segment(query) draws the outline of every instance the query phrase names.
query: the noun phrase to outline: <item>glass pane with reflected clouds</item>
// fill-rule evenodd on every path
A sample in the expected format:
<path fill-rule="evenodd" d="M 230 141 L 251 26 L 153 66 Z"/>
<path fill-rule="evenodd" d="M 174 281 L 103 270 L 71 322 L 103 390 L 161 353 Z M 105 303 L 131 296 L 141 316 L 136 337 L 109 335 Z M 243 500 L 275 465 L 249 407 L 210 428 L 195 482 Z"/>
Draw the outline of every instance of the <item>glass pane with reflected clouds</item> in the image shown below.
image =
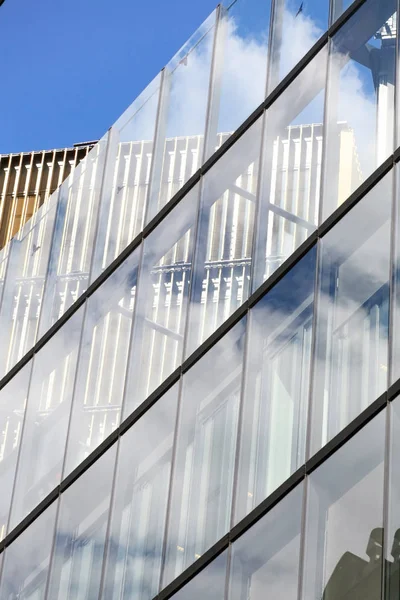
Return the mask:
<path fill-rule="evenodd" d="M 111 494 L 111 489 L 116 456 L 116 444 L 114 444 L 82 475 L 61 495 L 60 504 L 56 528 L 56 536 L 49 580 L 49 587 L 47 598 L 53 600 L 92 600 L 97 599 L 99 595 L 105 542 Z"/>
<path fill-rule="evenodd" d="M 33 509 L 60 483 L 68 429 L 82 327 L 84 310 L 82 306 L 34 357 L 31 381 L 24 425 L 11 513 L 10 530 L 16 526 Z"/>
<path fill-rule="evenodd" d="M 219 24 L 215 58 L 213 87 L 211 101 L 210 120 L 208 124 L 208 132 L 209 138 L 206 153 L 206 159 L 225 141 L 265 98 L 266 92 L 267 59 L 270 23 L 271 1 L 247 0 L 237 0 L 231 4 L 228 10 L 222 10 Z"/>
<path fill-rule="evenodd" d="M 384 410 L 369 423 L 308 477 L 308 485 L 304 571 L 302 600 L 311 600 L 319 598 L 326 600 L 358 599 L 381 600 L 383 553 L 383 497 L 386 411 Z"/>
<path fill-rule="evenodd" d="M 90 277 L 92 282 L 112 262 L 143 228 L 153 153 L 155 124 L 160 93 L 161 73 L 146 88 L 118 120 L 109 131 L 110 136 L 107 157 L 107 166 L 103 182 L 93 263 Z"/>
<path fill-rule="evenodd" d="M 48 575 L 51 552 L 52 548 L 57 507 L 57 501 L 55 501 L 8 546 L 5 551 L 3 570 L 0 586 L 0 596 L 2 600 L 44 600 Z"/>
<path fill-rule="evenodd" d="M 180 590 L 172 596 L 172 600 L 203 600 L 207 597 L 207 600 L 223 600 L 225 596 L 227 561 L 228 552 L 226 550 L 204 569 L 199 573 Z"/>
<path fill-rule="evenodd" d="M 132 343 L 129 363 L 129 373 L 126 387 L 124 405 L 125 418 L 148 396 L 181 364 L 192 270 L 195 232 L 197 219 L 199 186 L 195 185 L 188 193 L 145 240 L 141 266 Z"/>
<path fill-rule="evenodd" d="M 386 596 L 386 600 L 399 600 L 400 596 L 400 396 L 389 405 L 390 415 L 390 448 L 389 471 L 388 525 L 387 534 L 385 537 L 385 551 L 386 583 L 387 587 Z"/>
<path fill-rule="evenodd" d="M 4 538 L 6 534 L 15 475 L 19 450 L 28 394 L 28 390 L 31 372 L 32 362 L 31 361 L 17 373 L 5 387 L 0 390 L 0 491 L 0 541 Z"/>
<path fill-rule="evenodd" d="M 323 196 L 322 219 L 324 220 L 393 152 L 394 140 L 394 109 L 395 65 L 397 38 L 397 23 L 396 0 L 367 0 L 353 17 L 349 19 L 331 40 L 330 51 L 326 132 L 326 154 Z"/>
<path fill-rule="evenodd" d="M 11 241 L 9 260 L 4 287 L 0 315 L 0 377 L 10 370 L 36 342 L 39 317 L 41 313 L 42 301 L 44 289 L 57 206 L 57 190 L 49 199 L 32 217 Z"/>
<path fill-rule="evenodd" d="M 329 0 L 275 0 L 272 43 L 271 48 L 269 81 L 268 88 L 269 93 L 275 87 L 304 56 L 327 29 L 328 23 Z"/>
<path fill-rule="evenodd" d="M 393 171 L 391 171 L 349 212 L 321 239 L 321 267 L 316 327 L 315 376 L 313 393 L 311 455 L 318 450 L 356 417 L 387 389 L 388 373 L 389 282 L 392 196 Z"/>
<path fill-rule="evenodd" d="M 230 580 L 228 600 L 264 600 L 268 598 L 281 598 L 285 600 L 297 600 L 300 554 L 300 541 L 303 495 L 304 487 L 301 483 L 254 525 L 231 546 L 231 553 Z"/>
<path fill-rule="evenodd" d="M 40 323 L 40 336 L 44 334 L 87 289 L 94 242 L 94 238 L 109 135 L 107 132 L 60 186 L 57 213 L 51 249 L 43 303 L 42 317 Z"/>
<path fill-rule="evenodd" d="M 178 383 L 168 391 L 121 437 L 107 554 L 102 596 L 103 600 L 108 600 L 112 598 L 143 600 L 149 600 L 158 594 L 159 589 L 161 562 L 172 457 L 172 451 L 177 409 Z"/>
<path fill-rule="evenodd" d="M 214 11 L 184 45 L 165 67 L 161 109 L 159 115 L 158 132 L 156 142 L 149 205 L 146 222 L 150 221 L 154 216 L 196 171 L 202 163 L 210 82 L 211 68 L 215 31 L 216 11 Z"/>
<path fill-rule="evenodd" d="M 266 112 L 265 131 L 261 175 L 259 210 L 257 220 L 257 233 L 252 287 L 253 291 L 278 268 L 315 229 L 318 222 L 322 158 L 325 85 L 327 58 L 327 50 L 325 46 Z"/>
<path fill-rule="evenodd" d="M 242 377 L 246 319 L 243 319 L 232 329 L 184 375 L 178 425 L 176 453 L 174 460 L 171 507 L 168 528 L 163 580 L 163 586 L 168 584 L 199 557 L 228 531 L 230 524 L 237 429 Z"/>
<path fill-rule="evenodd" d="M 251 309 L 246 371 L 241 424 L 239 468 L 236 487 L 235 523 L 237 523 L 305 462 L 305 440 L 308 408 L 313 321 L 314 291 L 316 268 L 316 246 L 306 255 Z"/>
<path fill-rule="evenodd" d="M 249 296 L 254 217 L 256 207 L 262 122 L 262 116 L 207 173 L 202 180 L 201 201 L 189 314 L 188 338 L 185 352 L 187 356 L 219 327 Z"/>

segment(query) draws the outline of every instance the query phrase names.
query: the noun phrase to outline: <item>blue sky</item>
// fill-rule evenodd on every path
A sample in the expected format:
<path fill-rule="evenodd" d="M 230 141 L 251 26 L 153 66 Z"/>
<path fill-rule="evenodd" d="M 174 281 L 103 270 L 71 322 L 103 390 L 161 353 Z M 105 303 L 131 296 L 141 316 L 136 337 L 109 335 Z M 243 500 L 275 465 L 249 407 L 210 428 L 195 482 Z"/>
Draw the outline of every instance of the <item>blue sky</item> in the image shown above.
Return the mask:
<path fill-rule="evenodd" d="M 134 0 L 6 0 L 0 11 L 0 55 L 2 59 L 2 87 L 0 97 L 0 153 L 16 152 L 68 146 L 76 142 L 98 139 L 150 81 L 215 7 L 218 0 L 154 0 L 146 2 Z"/>

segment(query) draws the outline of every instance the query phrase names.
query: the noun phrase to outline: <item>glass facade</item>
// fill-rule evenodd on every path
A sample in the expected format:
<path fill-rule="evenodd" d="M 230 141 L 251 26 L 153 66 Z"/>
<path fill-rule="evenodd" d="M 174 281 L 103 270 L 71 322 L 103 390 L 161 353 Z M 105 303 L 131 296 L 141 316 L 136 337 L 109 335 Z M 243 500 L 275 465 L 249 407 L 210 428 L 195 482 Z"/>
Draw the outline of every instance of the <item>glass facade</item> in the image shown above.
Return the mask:
<path fill-rule="evenodd" d="M 238 0 L 218 7 L 68 177 L 0 253 L 0 597 L 6 599 L 137 600 L 203 598 L 251 600 L 282 596 L 290 600 L 399 599 L 399 588 L 399 355 L 399 174 L 396 131 L 398 127 L 397 2 L 393 0 L 338 1 Z"/>

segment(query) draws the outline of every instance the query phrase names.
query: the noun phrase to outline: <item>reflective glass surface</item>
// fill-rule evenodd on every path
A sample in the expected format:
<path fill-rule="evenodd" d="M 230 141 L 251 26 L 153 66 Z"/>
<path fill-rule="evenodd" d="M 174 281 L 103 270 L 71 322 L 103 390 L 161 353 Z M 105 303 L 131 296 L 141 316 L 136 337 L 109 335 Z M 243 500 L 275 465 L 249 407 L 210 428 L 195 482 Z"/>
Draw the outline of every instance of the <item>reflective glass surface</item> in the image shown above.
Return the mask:
<path fill-rule="evenodd" d="M 395 185 L 394 212 L 394 240 L 393 249 L 394 253 L 393 270 L 393 281 L 391 301 L 392 321 L 390 334 L 391 354 L 390 377 L 390 383 L 394 383 L 400 376 L 400 167 L 397 163 L 395 167 Z"/>
<path fill-rule="evenodd" d="M 215 31 L 216 11 L 214 11 L 165 67 L 161 104 L 160 110 L 150 193 L 150 202 L 147 217 L 147 223 L 195 172 L 203 162 L 204 141 Z"/>
<path fill-rule="evenodd" d="M 310 0 L 306 1 L 296 0 L 275 0 L 271 50 L 269 83 L 268 87 L 270 92 L 277 85 L 302 58 L 327 29 L 328 22 L 329 0 Z"/>
<path fill-rule="evenodd" d="M 315 373 L 313 393 L 311 455 L 342 429 L 382 393 L 387 388 L 388 355 L 390 238 L 390 228 L 392 197 L 392 172 L 390 172 L 339 222 L 321 240 L 321 264 L 317 318 L 317 333 L 314 369 Z"/>
<path fill-rule="evenodd" d="M 158 593 L 160 578 L 161 560 L 170 477 L 174 433 L 176 417 L 178 386 L 176 385 L 146 412 L 120 440 L 120 445 L 114 497 L 109 534 L 107 557 L 102 595 L 102 599 L 118 598 L 122 600 L 133 598 L 137 600 L 150 600 Z"/>
<path fill-rule="evenodd" d="M 128 355 L 135 304 L 140 248 L 137 248 L 87 301 L 74 395 L 71 420 L 69 428 L 66 459 L 64 469 L 64 476 L 69 473 L 119 425 L 128 359 Z"/>
<path fill-rule="evenodd" d="M 232 545 L 230 571 L 229 600 L 263 600 L 267 598 L 282 598 L 286 600 L 298 600 L 298 584 L 300 556 L 300 540 L 303 494 L 303 485 L 299 485 L 282 500 L 268 513 Z"/>
<path fill-rule="evenodd" d="M 0 377 L 9 371 L 27 351 L 31 349 L 36 341 L 38 324 L 47 268 L 57 204 L 57 191 L 32 217 L 18 234 L 11 242 L 6 278 L 4 283 L 3 296 L 0 313 L 0 329 L 1 333 L 0 348 Z"/>
<path fill-rule="evenodd" d="M 57 502 L 54 502 L 5 550 L 3 570 L 0 582 L 0 596 L 2 600 L 45 600 L 46 587 L 53 540 L 57 506 Z"/>
<path fill-rule="evenodd" d="M 82 293 L 86 290 L 88 283 L 94 240 L 109 134 L 107 133 L 72 172 L 59 189 L 59 195 L 53 242 L 52 243 L 39 332 L 40 336 L 48 330 L 52 324 L 56 322 Z"/>
<path fill-rule="evenodd" d="M 112 480 L 116 455 L 116 443 L 108 451 L 62 494 L 56 528 L 56 535 L 49 579 L 49 586 L 47 598 L 53 600 L 92 600 L 97 599 L 99 595 L 104 551 L 111 493 Z"/>
<path fill-rule="evenodd" d="M 324 221 L 393 151 L 394 139 L 394 107 L 395 61 L 397 33 L 396 0 L 367 0 L 352 18 L 351 17 L 331 40 L 326 125 L 326 155 L 322 217 Z"/>
<path fill-rule="evenodd" d="M 254 270 L 252 286 L 254 290 L 280 266 L 315 229 L 318 222 L 323 136 L 323 120 L 327 53 L 325 46 L 266 112 L 261 178 Z"/>
<path fill-rule="evenodd" d="M 21 439 L 21 434 L 23 426 L 32 364 L 31 360 L 4 388 L 0 390 L 0 491 L 0 541 L 4 538 L 6 534 L 11 500 L 18 455 Z"/>
<path fill-rule="evenodd" d="M 389 407 L 390 415 L 390 448 L 389 471 L 388 520 L 388 525 L 385 537 L 386 581 L 386 600 L 398 600 L 400 596 L 400 486 L 400 398 L 396 398 Z"/>
<path fill-rule="evenodd" d="M 302 599 L 341 600 L 345 598 L 367 598 L 371 600 L 381 600 L 382 573 L 384 451 L 386 410 L 378 415 L 313 473 L 308 478 L 308 502 L 306 523 L 305 560 Z"/>
<path fill-rule="evenodd" d="M 99 218 L 91 277 L 91 282 L 112 262 L 143 228 L 152 162 L 156 117 L 160 93 L 161 74 L 159 74 L 139 96 L 111 128 L 109 134 L 109 146 L 107 154 L 107 166 L 105 170 L 100 203 Z"/>
<path fill-rule="evenodd" d="M 187 195 L 153 232 L 145 240 L 141 268 L 132 344 L 130 358 L 130 367 L 124 405 L 124 416 L 128 416 L 139 404 L 181 364 L 192 271 L 192 267 L 199 189 L 196 185 Z"/>
<path fill-rule="evenodd" d="M 316 246 L 251 310 L 241 425 L 239 469 L 236 487 L 235 523 L 240 520 L 304 463 L 305 457 L 306 431 L 309 391 L 316 260 Z"/>
<path fill-rule="evenodd" d="M 83 317 L 83 306 L 67 322 L 34 357 L 32 374 L 21 444 L 9 529 L 13 529 L 25 516 L 59 484 L 61 477 L 76 369 Z"/>
<path fill-rule="evenodd" d="M 163 585 L 167 584 L 198 558 L 229 529 L 231 508 L 236 441 L 242 374 L 245 320 L 242 320 L 184 375 L 177 433 L 177 443 L 173 473 L 173 486 L 167 538 L 166 560 L 163 576 Z"/>
<path fill-rule="evenodd" d="M 206 598 L 210 600 L 223 600 L 225 596 L 227 561 L 227 550 L 221 554 L 184 587 L 171 597 L 175 600 L 202 600 Z"/>
<path fill-rule="evenodd" d="M 262 118 L 260 118 L 235 144 L 205 176 L 202 181 L 201 202 L 197 238 L 192 290 L 189 314 L 189 323 L 186 356 L 190 353 L 210 335 L 246 300 L 249 294 L 254 215 L 256 207 Z"/>
<path fill-rule="evenodd" d="M 210 156 L 264 100 L 266 92 L 267 60 L 271 6 L 271 0 L 260 2 L 256 0 L 235 0 L 227 10 L 222 10 L 218 27 L 217 41 L 214 62 L 213 82 L 208 129 L 208 146 L 206 150 L 206 159 Z"/>

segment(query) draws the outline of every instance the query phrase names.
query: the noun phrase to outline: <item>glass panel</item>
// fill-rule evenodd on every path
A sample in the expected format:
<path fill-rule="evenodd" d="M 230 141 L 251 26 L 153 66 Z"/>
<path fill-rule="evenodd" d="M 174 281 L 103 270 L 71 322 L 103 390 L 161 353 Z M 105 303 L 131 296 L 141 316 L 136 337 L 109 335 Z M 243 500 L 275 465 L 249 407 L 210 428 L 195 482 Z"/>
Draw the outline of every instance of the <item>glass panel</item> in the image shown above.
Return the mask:
<path fill-rule="evenodd" d="M 234 145 L 203 178 L 202 195 L 195 255 L 194 278 L 192 287 L 188 337 L 186 351 L 187 356 L 220 326 L 247 298 L 249 294 L 254 215 L 256 205 L 262 118 L 260 118 Z"/>
<path fill-rule="evenodd" d="M 32 362 L 31 360 L 22 370 L 17 373 L 5 387 L 0 390 L 0 507 L 0 541 L 6 536 L 12 492 L 21 438 L 21 433 L 23 426 Z"/>
<path fill-rule="evenodd" d="M 300 537 L 302 510 L 303 485 L 301 484 L 282 500 L 268 513 L 232 545 L 232 550 L 230 572 L 229 600 L 265 600 L 265 598 L 281 598 L 285 600 L 297 600 L 300 553 Z"/>
<path fill-rule="evenodd" d="M 121 437 L 114 497 L 108 545 L 107 561 L 102 596 L 104 600 L 112 598 L 143 600 L 151 600 L 159 591 L 161 560 L 170 477 L 174 433 L 177 407 L 178 385 L 175 385 Z"/>
<path fill-rule="evenodd" d="M 57 502 L 53 502 L 27 529 L 6 548 L 0 588 L 0 596 L 2 600 L 44 600 L 54 533 L 57 506 Z"/>
<path fill-rule="evenodd" d="M 305 462 L 305 439 L 308 407 L 316 261 L 316 246 L 251 310 L 242 423 L 239 468 L 237 483 L 235 521 L 239 521 Z"/>
<path fill-rule="evenodd" d="M 392 320 L 390 341 L 391 347 L 391 360 L 390 379 L 390 383 L 394 383 L 400 376 L 400 209 L 400 164 L 395 164 L 395 180 L 396 186 L 394 208 L 394 254 L 393 277 L 393 285 L 391 301 Z"/>
<path fill-rule="evenodd" d="M 332 22 L 333 22 L 338 19 L 341 14 L 355 1 L 353 0 L 331 0 L 332 4 Z"/>
<path fill-rule="evenodd" d="M 262 165 L 262 170 L 253 280 L 253 291 L 279 267 L 307 238 L 315 229 L 318 222 L 323 136 L 323 122 L 327 52 L 325 47 L 309 64 L 266 112 L 266 123 Z"/>
<path fill-rule="evenodd" d="M 183 386 L 180 410 L 176 451 L 173 474 L 173 484 L 166 553 L 166 559 L 162 584 L 166 585 L 191 564 L 228 531 L 230 522 L 234 465 L 241 386 L 244 339 L 246 320 L 243 319 L 183 376 Z"/>
<path fill-rule="evenodd" d="M 257 107 L 264 100 L 266 92 L 267 58 L 271 5 L 271 0 L 237 0 L 222 14 L 218 29 L 218 37 L 215 58 L 211 108 L 208 129 L 209 138 L 206 153 L 207 159 L 220 146 Z"/>
<path fill-rule="evenodd" d="M 98 598 L 100 590 L 100 584 L 111 493 L 112 480 L 116 456 L 116 443 L 111 448 L 66 490 L 61 496 L 59 513 L 57 522 L 55 545 L 49 580 L 49 587 L 47 598 L 53 600 L 90 600 Z"/>
<path fill-rule="evenodd" d="M 322 598 L 326 600 L 362 599 L 380 600 L 382 580 L 383 502 L 385 427 L 386 411 L 383 411 L 309 476 L 303 595 L 304 599 Z"/>
<path fill-rule="evenodd" d="M 385 596 L 386 600 L 398 600 L 400 596 L 400 555 L 399 551 L 400 547 L 400 446 L 400 396 L 389 405 L 390 415 L 390 452 L 389 475 L 388 510 L 388 528 L 385 536 L 386 580 L 387 587 Z"/>
<path fill-rule="evenodd" d="M 14 528 L 25 516 L 60 483 L 71 405 L 83 318 L 83 306 L 67 322 L 34 357 L 33 368 L 22 438 L 10 523 L 10 529 Z"/>
<path fill-rule="evenodd" d="M 211 563 L 191 580 L 180 590 L 172 596 L 173 600 L 204 600 L 205 597 L 209 600 L 223 600 L 225 596 L 226 579 L 227 559 L 228 552 L 226 551 L 221 554 Z"/>
<path fill-rule="evenodd" d="M 329 90 L 327 107 L 326 154 L 323 206 L 323 220 L 328 217 L 393 151 L 394 139 L 394 107 L 395 61 L 397 30 L 396 21 L 396 0 L 368 0 L 344 25 L 331 40 L 329 75 Z"/>
<path fill-rule="evenodd" d="M 313 400 L 311 454 L 315 452 L 349 423 L 383 392 L 387 389 L 388 351 L 388 329 L 390 229 L 390 222 L 392 195 L 392 171 L 382 180 L 338 223 L 321 239 L 321 253 L 322 257 L 317 318 L 317 327 Z"/>
<path fill-rule="evenodd" d="M 273 30 L 271 49 L 269 87 L 269 92 L 281 81 L 302 58 L 327 29 L 328 25 L 329 0 L 309 0 L 305 1 L 299 0 L 275 0 Z"/>
<path fill-rule="evenodd" d="M 99 225 L 96 240 L 95 253 L 91 276 L 91 282 L 112 262 L 143 228 L 153 151 L 153 141 L 160 90 L 161 75 L 159 74 L 125 112 L 111 129 L 107 159 L 108 168 L 106 169 L 101 198 Z"/>
<path fill-rule="evenodd" d="M 3 298 L 0 314 L 0 329 L 1 333 L 0 356 L 0 376 L 9 371 L 25 354 L 36 342 L 38 323 L 50 250 L 57 204 L 57 193 L 55 193 L 33 216 L 11 242 L 9 262 L 3 293 Z"/>
<path fill-rule="evenodd" d="M 140 271 L 140 280 L 130 360 L 130 369 L 124 407 L 124 416 L 127 416 L 181 364 L 190 285 L 199 187 L 195 186 L 188 194 L 145 240 L 142 263 Z"/>
<path fill-rule="evenodd" d="M 9 250 L 10 250 L 11 245 L 12 244 L 8 243 L 5 247 L 0 250 L 0 305 L 1 307 L 2 295 L 4 287 L 4 280 L 5 280 L 8 261 Z"/>
<path fill-rule="evenodd" d="M 140 248 L 137 248 L 125 261 L 88 299 L 83 330 L 74 395 L 71 420 L 68 436 L 67 451 L 63 477 L 67 475 L 107 437 L 119 425 L 123 393 L 124 389 L 135 302 Z"/>
<path fill-rule="evenodd" d="M 150 220 L 198 169 L 202 163 L 203 147 L 210 82 L 211 61 L 214 42 L 216 11 L 214 11 L 164 68 L 163 94 L 155 153 L 155 158 L 150 195 L 150 203 L 146 221 Z"/>
<path fill-rule="evenodd" d="M 108 132 L 71 173 L 59 189 L 59 204 L 56 221 L 54 238 L 51 249 L 42 316 L 40 324 L 40 335 L 46 332 L 54 322 L 58 320 L 73 303 L 87 288 L 94 241 L 95 230 L 108 142 Z"/>

